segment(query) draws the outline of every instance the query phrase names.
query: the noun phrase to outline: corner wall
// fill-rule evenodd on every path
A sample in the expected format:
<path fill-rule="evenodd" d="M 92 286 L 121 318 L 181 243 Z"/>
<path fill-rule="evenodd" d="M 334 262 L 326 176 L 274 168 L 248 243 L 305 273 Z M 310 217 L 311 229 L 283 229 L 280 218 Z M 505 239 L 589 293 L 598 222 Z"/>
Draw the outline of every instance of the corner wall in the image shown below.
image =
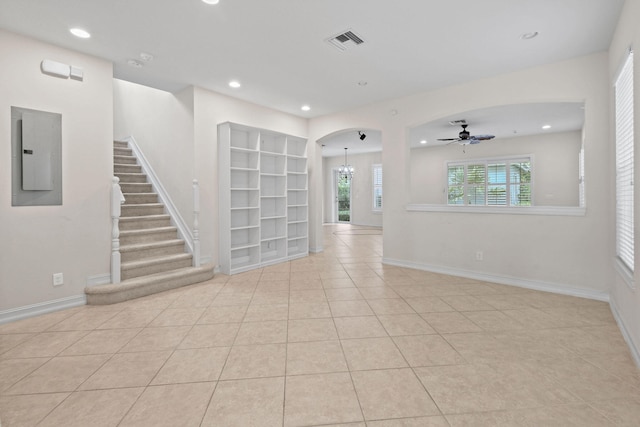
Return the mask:
<path fill-rule="evenodd" d="M 109 203 L 112 172 L 113 107 L 111 63 L 11 33 L 0 30 L 0 79 L 2 83 L 0 97 L 0 235 L 0 317 L 25 307 L 60 300 L 83 303 L 84 289 L 89 281 L 109 281 L 111 232 Z M 62 113 L 62 206 L 11 207 L 11 135 L 10 122 L 11 106 Z M 43 74 L 40 70 L 40 63 L 44 58 L 84 68 L 84 81 L 58 78 Z M 52 273 L 64 273 L 64 285 L 52 287 Z"/>

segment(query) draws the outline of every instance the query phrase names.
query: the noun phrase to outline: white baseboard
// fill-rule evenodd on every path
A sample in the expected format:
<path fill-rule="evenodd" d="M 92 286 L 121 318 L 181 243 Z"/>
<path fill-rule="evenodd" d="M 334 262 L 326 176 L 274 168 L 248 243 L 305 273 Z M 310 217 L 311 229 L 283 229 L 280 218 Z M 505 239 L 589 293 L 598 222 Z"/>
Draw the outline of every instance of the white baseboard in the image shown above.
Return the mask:
<path fill-rule="evenodd" d="M 70 308 L 79 306 L 86 305 L 86 298 L 85 294 L 73 296 L 59 299 L 6 310 L 0 312 L 0 324 L 1 324 L 24 319 L 35 316 Z"/>
<path fill-rule="evenodd" d="M 383 263 L 403 267 L 462 277 L 501 284 L 542 291 L 578 297 L 606 302 L 610 301 L 608 292 L 592 290 L 588 289 L 576 288 L 563 284 L 518 278 L 509 276 L 496 275 L 446 267 L 437 266 L 394 259 L 383 257 Z"/>
<path fill-rule="evenodd" d="M 630 335 L 622 317 L 615 303 L 613 297 L 609 303 L 613 315 L 624 339 L 629 347 L 632 357 L 637 367 L 640 369 L 640 352 Z"/>
<path fill-rule="evenodd" d="M 323 252 L 323 247 L 321 246 L 317 247 L 310 247 L 309 250 L 310 253 L 319 253 Z"/>
<path fill-rule="evenodd" d="M 100 285 L 109 284 L 112 282 L 111 279 L 111 275 L 109 274 L 101 274 L 103 275 L 99 275 L 91 276 L 87 277 L 86 284 L 87 287 L 91 287 Z"/>

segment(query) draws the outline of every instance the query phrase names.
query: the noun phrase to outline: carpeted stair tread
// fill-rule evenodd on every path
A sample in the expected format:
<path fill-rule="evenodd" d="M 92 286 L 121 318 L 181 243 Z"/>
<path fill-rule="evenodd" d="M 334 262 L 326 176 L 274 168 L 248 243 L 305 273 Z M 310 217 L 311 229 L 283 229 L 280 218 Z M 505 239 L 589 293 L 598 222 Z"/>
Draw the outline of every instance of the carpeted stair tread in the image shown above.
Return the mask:
<path fill-rule="evenodd" d="M 180 239 L 173 239 L 156 242 L 148 242 L 136 244 L 123 245 L 119 247 L 121 253 L 125 252 L 142 251 L 140 250 L 159 248 L 175 246 L 179 245 L 184 244 L 184 240 Z"/>
<path fill-rule="evenodd" d="M 177 254 L 161 256 L 139 260 L 121 263 L 121 270 L 128 270 L 150 266 L 158 264 L 167 263 L 177 261 L 186 260 L 190 260 L 192 257 L 192 255 L 188 253 L 181 253 Z"/>

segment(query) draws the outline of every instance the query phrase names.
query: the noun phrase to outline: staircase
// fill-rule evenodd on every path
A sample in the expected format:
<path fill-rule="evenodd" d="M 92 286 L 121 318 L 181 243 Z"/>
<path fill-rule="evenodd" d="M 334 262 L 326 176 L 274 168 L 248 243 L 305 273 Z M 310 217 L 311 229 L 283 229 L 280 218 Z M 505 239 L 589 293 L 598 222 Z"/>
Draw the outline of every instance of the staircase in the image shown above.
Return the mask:
<path fill-rule="evenodd" d="M 114 141 L 114 175 L 120 179 L 120 186 L 126 202 L 121 206 L 120 229 L 121 283 L 93 287 L 86 290 L 88 304 L 111 304 L 207 280 L 213 277 L 213 266 L 193 267 L 192 254 L 185 252 L 185 241 L 178 237 L 177 228 L 171 224 L 170 216 L 166 214 L 163 203 L 159 202 L 157 193 L 153 193 L 152 184 L 147 183 L 147 177 L 126 142 Z"/>

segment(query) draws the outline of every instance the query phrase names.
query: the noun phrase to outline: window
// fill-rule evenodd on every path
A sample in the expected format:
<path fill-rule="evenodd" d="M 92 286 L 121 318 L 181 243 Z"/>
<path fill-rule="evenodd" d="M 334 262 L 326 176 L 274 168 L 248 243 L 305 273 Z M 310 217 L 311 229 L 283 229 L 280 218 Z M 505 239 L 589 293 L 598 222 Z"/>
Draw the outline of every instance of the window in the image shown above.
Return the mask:
<path fill-rule="evenodd" d="M 532 206 L 532 198 L 531 159 L 527 158 L 487 160 L 479 161 L 449 163 L 447 169 L 447 204 L 452 205 L 478 205 L 501 206 Z"/>
<path fill-rule="evenodd" d="M 373 164 L 373 177 L 372 181 L 373 185 L 373 211 L 382 211 L 382 164 Z"/>
<path fill-rule="evenodd" d="M 633 86 L 633 53 L 631 50 L 615 83 L 614 91 L 615 101 L 615 137 L 616 159 L 616 251 L 619 258 L 629 270 L 634 271 L 634 226 L 633 213 L 634 197 L 633 191 L 634 171 L 634 112 L 633 105 L 634 101 Z"/>

